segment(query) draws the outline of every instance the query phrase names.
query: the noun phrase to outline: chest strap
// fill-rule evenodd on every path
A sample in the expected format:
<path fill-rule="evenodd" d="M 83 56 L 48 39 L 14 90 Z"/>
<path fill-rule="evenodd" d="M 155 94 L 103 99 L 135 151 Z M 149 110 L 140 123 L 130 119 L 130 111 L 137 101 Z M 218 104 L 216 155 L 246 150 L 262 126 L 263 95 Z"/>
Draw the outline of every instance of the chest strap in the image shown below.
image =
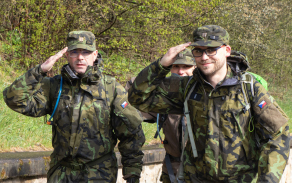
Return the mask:
<path fill-rule="evenodd" d="M 187 129 L 189 130 L 184 130 L 184 128 L 182 128 L 182 134 L 184 134 L 183 138 L 182 139 L 182 148 L 181 161 L 176 178 L 175 183 L 184 183 L 184 178 L 183 165 L 184 159 L 183 161 L 183 156 L 186 143 L 189 137 L 191 144 L 193 155 L 194 157 L 198 157 L 197 152 L 196 146 L 194 140 L 194 138 L 191 125 L 189 111 L 187 102 L 197 83 L 196 81 L 193 86 L 189 92 L 188 93 L 186 99 L 185 97 L 184 106 L 184 115 L 186 116 L 187 124 Z"/>
<path fill-rule="evenodd" d="M 188 104 L 187 102 L 190 96 L 196 85 L 196 83 L 195 83 L 189 92 L 184 102 L 184 115 L 186 116 L 187 122 L 187 129 L 188 129 L 185 133 L 186 139 L 187 139 L 189 135 L 189 141 L 190 139 L 193 154 L 194 158 L 197 157 L 198 157 L 197 152 L 197 151 L 194 139 L 192 128 L 190 120 L 189 110 L 188 108 Z"/>

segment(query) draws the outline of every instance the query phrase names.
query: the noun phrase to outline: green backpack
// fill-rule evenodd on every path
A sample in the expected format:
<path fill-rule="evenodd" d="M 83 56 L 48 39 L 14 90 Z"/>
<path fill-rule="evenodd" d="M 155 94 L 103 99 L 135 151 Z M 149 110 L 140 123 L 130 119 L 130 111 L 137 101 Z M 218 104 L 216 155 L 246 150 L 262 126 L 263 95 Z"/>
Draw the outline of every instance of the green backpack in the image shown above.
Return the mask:
<path fill-rule="evenodd" d="M 247 72 L 253 75 L 259 83 L 261 83 L 266 90 L 268 91 L 268 85 L 267 81 L 260 76 L 254 73 L 250 72 Z"/>

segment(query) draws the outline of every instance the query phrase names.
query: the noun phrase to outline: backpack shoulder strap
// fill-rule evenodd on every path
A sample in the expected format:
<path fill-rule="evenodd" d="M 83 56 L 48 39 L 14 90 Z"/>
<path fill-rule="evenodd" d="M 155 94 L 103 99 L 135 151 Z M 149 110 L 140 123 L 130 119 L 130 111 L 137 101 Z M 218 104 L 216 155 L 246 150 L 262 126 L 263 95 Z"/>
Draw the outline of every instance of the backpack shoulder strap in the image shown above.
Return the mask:
<path fill-rule="evenodd" d="M 190 120 L 190 116 L 189 114 L 190 112 L 188 108 L 188 104 L 187 102 L 192 92 L 196 86 L 197 82 L 195 80 L 195 82 L 192 86 L 192 87 L 188 92 L 186 99 L 185 97 L 184 106 L 184 115 L 186 116 L 187 124 L 187 130 L 185 132 L 185 136 L 184 140 L 188 139 L 187 138 L 187 136 L 189 136 L 189 140 L 190 140 L 193 153 L 194 157 L 195 157 L 199 156 L 197 154 L 196 145 L 195 145 L 193 133 Z"/>
<path fill-rule="evenodd" d="M 188 93 L 193 92 L 191 91 L 190 90 L 193 85 L 193 83 L 191 83 L 193 76 L 191 76 L 188 81 L 185 88 L 184 93 L 184 98 L 186 98 Z M 195 82 L 197 82 L 196 80 Z"/>
<path fill-rule="evenodd" d="M 242 74 L 241 81 L 241 85 L 244 98 L 246 104 L 245 111 L 249 110 L 249 114 L 250 120 L 248 128 L 250 132 L 253 132 L 254 130 L 253 118 L 251 112 L 250 107 L 251 109 L 251 101 L 253 100 L 254 96 L 254 88 L 253 86 L 254 78 L 250 73 L 246 72 Z M 257 140 L 258 142 L 258 136 L 255 136 L 255 137 Z M 246 97 L 247 95 L 248 97 L 248 98 Z"/>
<path fill-rule="evenodd" d="M 244 105 L 243 112 L 250 111 L 251 105 L 250 101 L 252 101 L 254 96 L 253 83 L 253 77 L 248 73 L 243 73 L 241 76 L 241 86 L 245 104 L 242 105 Z M 250 116 L 251 118 L 251 113 Z"/>
<path fill-rule="evenodd" d="M 112 104 L 115 94 L 115 90 L 116 80 L 115 78 L 108 75 L 104 75 L 104 83 L 106 95 L 107 104 L 110 109 Z"/>
<path fill-rule="evenodd" d="M 184 114 L 186 117 L 187 123 L 187 127 L 186 125 L 187 130 L 184 130 L 184 128 L 182 128 L 182 134 L 184 134 L 183 138 L 182 139 L 182 153 L 180 158 L 181 160 L 179 167 L 178 172 L 176 176 L 176 181 L 178 182 L 182 182 L 184 179 L 183 162 L 183 156 L 186 142 L 187 142 L 189 136 L 189 140 L 190 140 L 193 153 L 193 156 L 198 158 L 196 146 L 194 140 L 190 119 L 188 106 L 187 102 L 191 94 L 196 86 L 197 82 L 196 80 L 193 82 L 191 82 L 193 77 L 192 75 L 188 81 L 186 86 L 185 88 L 184 99 L 185 97 L 184 104 Z M 182 122 L 183 124 L 183 119 Z"/>
<path fill-rule="evenodd" d="M 245 89 L 244 93 L 247 93 L 247 96 L 249 96 L 249 99 L 251 102 L 254 96 L 254 91 L 253 82 L 254 78 L 250 73 L 246 72 L 243 74 L 242 75 L 242 82 L 245 83 Z"/>

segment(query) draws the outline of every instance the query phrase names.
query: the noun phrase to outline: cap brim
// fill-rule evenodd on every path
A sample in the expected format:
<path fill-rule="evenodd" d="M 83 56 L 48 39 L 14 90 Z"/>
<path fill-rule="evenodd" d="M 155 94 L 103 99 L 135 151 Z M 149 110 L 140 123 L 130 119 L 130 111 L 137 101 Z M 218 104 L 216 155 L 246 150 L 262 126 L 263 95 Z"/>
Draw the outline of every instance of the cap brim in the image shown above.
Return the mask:
<path fill-rule="evenodd" d="M 77 44 L 75 45 L 69 46 L 67 51 L 70 51 L 76 49 L 84 49 L 90 51 L 94 51 L 97 49 L 95 47 L 91 47 L 87 45 L 81 44 Z"/>
<path fill-rule="evenodd" d="M 185 59 L 178 59 L 172 64 L 177 64 L 190 65 L 196 65 L 195 62 L 191 63 L 190 62 L 186 62 Z"/>
<path fill-rule="evenodd" d="M 214 47 L 218 47 L 224 44 L 225 43 L 215 41 L 211 40 L 213 41 L 206 41 L 200 40 L 202 41 L 197 41 L 191 44 L 190 46 L 199 46 Z"/>

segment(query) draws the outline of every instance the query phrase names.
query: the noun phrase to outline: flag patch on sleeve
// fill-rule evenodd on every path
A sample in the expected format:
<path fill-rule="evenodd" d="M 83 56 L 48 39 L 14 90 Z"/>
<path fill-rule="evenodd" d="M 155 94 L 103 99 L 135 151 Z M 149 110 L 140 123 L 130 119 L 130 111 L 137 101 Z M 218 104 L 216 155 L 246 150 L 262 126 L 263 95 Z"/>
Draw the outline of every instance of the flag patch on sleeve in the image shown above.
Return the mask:
<path fill-rule="evenodd" d="M 262 109 L 267 103 L 263 100 L 258 106 Z"/>
<path fill-rule="evenodd" d="M 126 108 L 128 104 L 126 101 L 125 101 L 121 104 L 122 108 Z"/>

